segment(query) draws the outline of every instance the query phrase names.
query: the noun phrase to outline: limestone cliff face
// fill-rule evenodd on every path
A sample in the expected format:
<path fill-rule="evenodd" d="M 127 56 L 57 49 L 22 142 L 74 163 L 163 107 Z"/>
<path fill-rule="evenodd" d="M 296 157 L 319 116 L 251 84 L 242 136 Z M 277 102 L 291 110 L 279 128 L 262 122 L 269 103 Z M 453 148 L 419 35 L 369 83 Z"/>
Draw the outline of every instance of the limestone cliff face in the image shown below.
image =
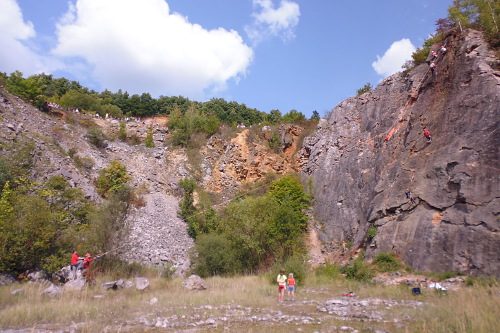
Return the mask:
<path fill-rule="evenodd" d="M 399 73 L 386 79 L 374 90 L 357 97 L 350 98 L 338 105 L 327 119 L 320 121 L 316 135 L 305 140 L 302 155 L 307 161 L 303 166 L 302 175 L 313 179 L 316 193 L 314 208 L 316 216 L 324 224 L 323 241 L 335 244 L 344 239 L 352 241 L 355 247 L 365 247 L 369 258 L 378 253 L 393 251 L 416 270 L 443 271 L 463 271 L 475 275 L 500 275 L 500 193 L 498 148 L 500 144 L 499 124 L 500 104 L 500 73 L 491 68 L 498 68 L 499 61 L 477 31 L 467 31 L 463 34 L 449 32 L 444 41 L 448 49 L 447 55 L 440 54 L 435 75 L 431 74 L 426 63 L 407 73 Z M 377 232 L 373 240 L 366 236 L 370 225 L 376 226 Z M 423 128 L 428 128 L 433 141 L 429 144 L 423 135 Z M 405 191 L 409 187 L 415 203 L 406 200 Z"/>

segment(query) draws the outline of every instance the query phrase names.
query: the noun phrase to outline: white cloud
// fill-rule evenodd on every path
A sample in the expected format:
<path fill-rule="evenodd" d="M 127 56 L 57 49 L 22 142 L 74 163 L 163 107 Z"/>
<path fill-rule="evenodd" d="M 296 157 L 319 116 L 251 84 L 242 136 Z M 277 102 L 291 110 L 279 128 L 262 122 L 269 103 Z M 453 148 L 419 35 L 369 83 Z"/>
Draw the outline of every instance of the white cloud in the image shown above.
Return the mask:
<path fill-rule="evenodd" d="M 240 35 L 236 31 L 221 29 L 207 30 L 199 25 L 188 22 L 186 18 L 176 13 L 171 13 L 168 4 L 163 0 L 77 0 L 76 4 L 66 13 L 57 26 L 58 43 L 53 52 L 56 56 L 64 57 L 70 61 L 81 59 L 78 64 L 86 63 L 94 80 L 100 83 L 102 89 L 106 88 L 115 91 L 120 88 L 131 93 L 150 92 L 153 96 L 164 95 L 181 95 L 192 98 L 202 98 L 205 91 L 223 89 L 230 78 L 236 80 L 245 73 L 252 60 L 253 52 L 249 46 L 245 45 Z"/>
<path fill-rule="evenodd" d="M 36 34 L 32 23 L 24 21 L 21 10 L 15 0 L 0 0 L 0 50 L 0 71 L 10 73 L 16 70 L 20 70 L 25 74 L 29 75 L 46 70 L 44 63 L 44 59 L 31 50 L 29 46 L 26 45 Z"/>
<path fill-rule="evenodd" d="M 254 43 L 258 43 L 270 37 L 279 37 L 286 41 L 295 37 L 294 32 L 295 27 L 298 25 L 300 14 L 299 4 L 286 0 L 281 0 L 279 8 L 274 8 L 272 0 L 253 0 L 253 4 L 257 11 L 252 14 L 254 21 L 251 25 L 246 27 L 245 29 L 249 37 Z"/>
<path fill-rule="evenodd" d="M 405 38 L 400 40 L 393 43 L 392 44 L 382 57 L 377 55 L 377 61 L 373 62 L 372 66 L 377 73 L 378 74 L 386 77 L 401 71 L 401 67 L 406 61 L 410 59 L 413 52 L 415 52 L 416 48 L 409 39 Z"/>

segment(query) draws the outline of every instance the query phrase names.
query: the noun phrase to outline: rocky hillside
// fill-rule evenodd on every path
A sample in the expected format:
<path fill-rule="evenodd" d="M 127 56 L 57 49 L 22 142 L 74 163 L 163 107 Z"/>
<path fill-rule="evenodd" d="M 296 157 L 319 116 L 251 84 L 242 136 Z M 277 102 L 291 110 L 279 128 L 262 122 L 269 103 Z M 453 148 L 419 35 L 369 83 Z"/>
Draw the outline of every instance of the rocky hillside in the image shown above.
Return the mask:
<path fill-rule="evenodd" d="M 221 193 L 221 207 L 233 199 L 241 185 L 260 180 L 269 172 L 280 174 L 299 171 L 299 164 L 295 157 L 299 154 L 298 137 L 303 129 L 297 126 L 282 126 L 277 131 L 282 144 L 278 152 L 272 152 L 266 143 L 271 129 L 266 127 L 260 128 L 223 131 L 210 139 L 207 145 L 198 152 L 193 153 L 201 165 L 192 166 L 185 149 L 173 148 L 169 141 L 169 134 L 164 118 L 153 118 L 126 122 L 127 141 L 137 143 L 131 144 L 118 140 L 120 125 L 119 120 L 98 118 L 57 108 L 49 114 L 41 112 L 0 87 L 0 145 L 0 149 L 11 149 L 24 142 L 33 142 L 35 149 L 30 153 L 35 157 L 31 176 L 33 181 L 42 181 L 58 174 L 67 179 L 71 186 L 81 188 L 89 198 L 96 202 L 102 201 L 94 185 L 101 170 L 108 167 L 112 161 L 118 161 L 125 166 L 131 177 L 130 184 L 140 196 L 144 205 L 131 205 L 124 224 L 130 232 L 124 239 L 117 239 L 113 247 L 118 249 L 115 253 L 125 260 L 159 266 L 170 265 L 181 275 L 189 268 L 190 262 L 188 252 L 194 245 L 192 238 L 188 236 L 186 223 L 177 216 L 182 193 L 178 185 L 179 180 L 185 177 L 200 177 L 203 186 L 209 191 Z M 107 138 L 102 149 L 90 144 L 88 133 L 89 126 L 98 126 Z M 153 129 L 154 148 L 147 148 L 144 143 L 150 125 Z"/>
<path fill-rule="evenodd" d="M 481 33 L 471 30 L 461 34 L 456 31 L 449 32 L 443 42 L 449 50 L 446 54 L 438 54 L 436 73 L 432 74 L 426 62 L 408 73 L 399 73 L 382 81 L 375 90 L 346 100 L 338 105 L 327 119 L 321 121 L 316 134 L 305 141 L 302 154 L 307 161 L 302 170 L 303 177 L 313 179 L 316 193 L 314 208 L 316 216 L 325 226 L 320 235 L 328 250 L 334 251 L 342 240 L 352 242 L 354 250 L 365 247 L 367 257 L 373 257 L 376 253 L 393 251 L 416 270 L 441 271 L 461 271 L 476 275 L 500 275 L 500 223 L 499 148 L 500 82 L 499 61 L 482 38 Z M 423 134 L 424 127 L 430 131 L 433 140 L 429 143 Z M 404 192 L 409 188 L 414 202 L 407 199 Z M 438 52 L 440 44 L 433 47 Z"/>
<path fill-rule="evenodd" d="M 189 175 L 189 167 L 186 163 L 187 158 L 182 151 L 170 151 L 163 143 L 167 134 L 165 128 L 157 127 L 154 133 L 156 148 L 146 148 L 144 144 L 130 145 L 118 140 L 106 141 L 106 147 L 99 149 L 92 145 L 87 138 L 88 125 L 93 124 L 99 126 L 112 139 L 119 127 L 119 121 L 95 118 L 79 113 L 66 112 L 59 110 L 49 115 L 41 112 L 0 88 L 0 142 L 15 145 L 30 141 L 34 143 L 35 148 L 32 154 L 35 158 L 31 179 L 40 181 L 59 174 L 69 181 L 70 185 L 82 189 L 93 201 L 98 202 L 102 200 L 97 193 L 94 182 L 103 168 L 107 168 L 112 161 L 118 160 L 124 165 L 131 176 L 130 185 L 140 193 L 145 204 L 143 207 L 131 207 L 125 222 L 130 228 L 130 235 L 125 239 L 118 240 L 114 246 L 120 247 L 118 255 L 127 260 L 159 265 L 168 263 L 182 272 L 189 264 L 188 250 L 192 247 L 193 241 L 187 234 L 185 223 L 177 217 L 178 203 L 178 180 Z M 145 137 L 149 124 L 130 122 L 127 126 L 128 136 Z"/>

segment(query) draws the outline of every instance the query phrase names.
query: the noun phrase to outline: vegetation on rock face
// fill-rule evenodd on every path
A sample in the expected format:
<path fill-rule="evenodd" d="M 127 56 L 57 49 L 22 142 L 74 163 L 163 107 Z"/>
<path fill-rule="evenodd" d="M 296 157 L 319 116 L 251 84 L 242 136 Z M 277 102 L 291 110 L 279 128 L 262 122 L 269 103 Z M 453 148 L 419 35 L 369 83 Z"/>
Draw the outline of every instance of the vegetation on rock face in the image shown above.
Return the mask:
<path fill-rule="evenodd" d="M 366 83 L 363 87 L 357 90 L 357 95 L 359 96 L 363 94 L 372 90 L 373 88 L 371 84 L 372 83 Z"/>
<path fill-rule="evenodd" d="M 112 192 L 117 192 L 121 190 L 126 184 L 130 177 L 126 170 L 126 167 L 118 161 L 113 161 L 108 168 L 101 170 L 100 175 L 97 181 L 97 188 L 100 195 L 105 196 Z"/>

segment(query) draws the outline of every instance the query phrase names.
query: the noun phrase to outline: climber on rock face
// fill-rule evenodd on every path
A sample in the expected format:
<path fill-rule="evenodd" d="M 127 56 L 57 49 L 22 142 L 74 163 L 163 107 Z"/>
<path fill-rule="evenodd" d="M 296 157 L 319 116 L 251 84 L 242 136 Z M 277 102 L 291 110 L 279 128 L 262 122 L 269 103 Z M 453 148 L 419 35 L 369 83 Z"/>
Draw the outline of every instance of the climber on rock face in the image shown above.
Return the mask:
<path fill-rule="evenodd" d="M 423 133 L 429 143 L 433 140 L 432 139 L 429 131 L 425 128 L 423 129 Z"/>
<path fill-rule="evenodd" d="M 405 192 L 406 198 L 412 203 L 416 202 L 415 201 L 411 194 L 411 192 L 409 188 L 407 188 Z"/>
<path fill-rule="evenodd" d="M 435 51 L 431 51 L 432 60 L 435 60 L 437 57 L 437 53 Z"/>
<path fill-rule="evenodd" d="M 447 50 L 445 46 L 443 46 L 445 45 L 441 46 L 440 50 L 444 57 L 445 53 L 446 55 Z"/>
<path fill-rule="evenodd" d="M 432 61 L 430 65 L 430 68 L 431 70 L 433 76 L 435 72 L 436 65 L 435 61 Z"/>

